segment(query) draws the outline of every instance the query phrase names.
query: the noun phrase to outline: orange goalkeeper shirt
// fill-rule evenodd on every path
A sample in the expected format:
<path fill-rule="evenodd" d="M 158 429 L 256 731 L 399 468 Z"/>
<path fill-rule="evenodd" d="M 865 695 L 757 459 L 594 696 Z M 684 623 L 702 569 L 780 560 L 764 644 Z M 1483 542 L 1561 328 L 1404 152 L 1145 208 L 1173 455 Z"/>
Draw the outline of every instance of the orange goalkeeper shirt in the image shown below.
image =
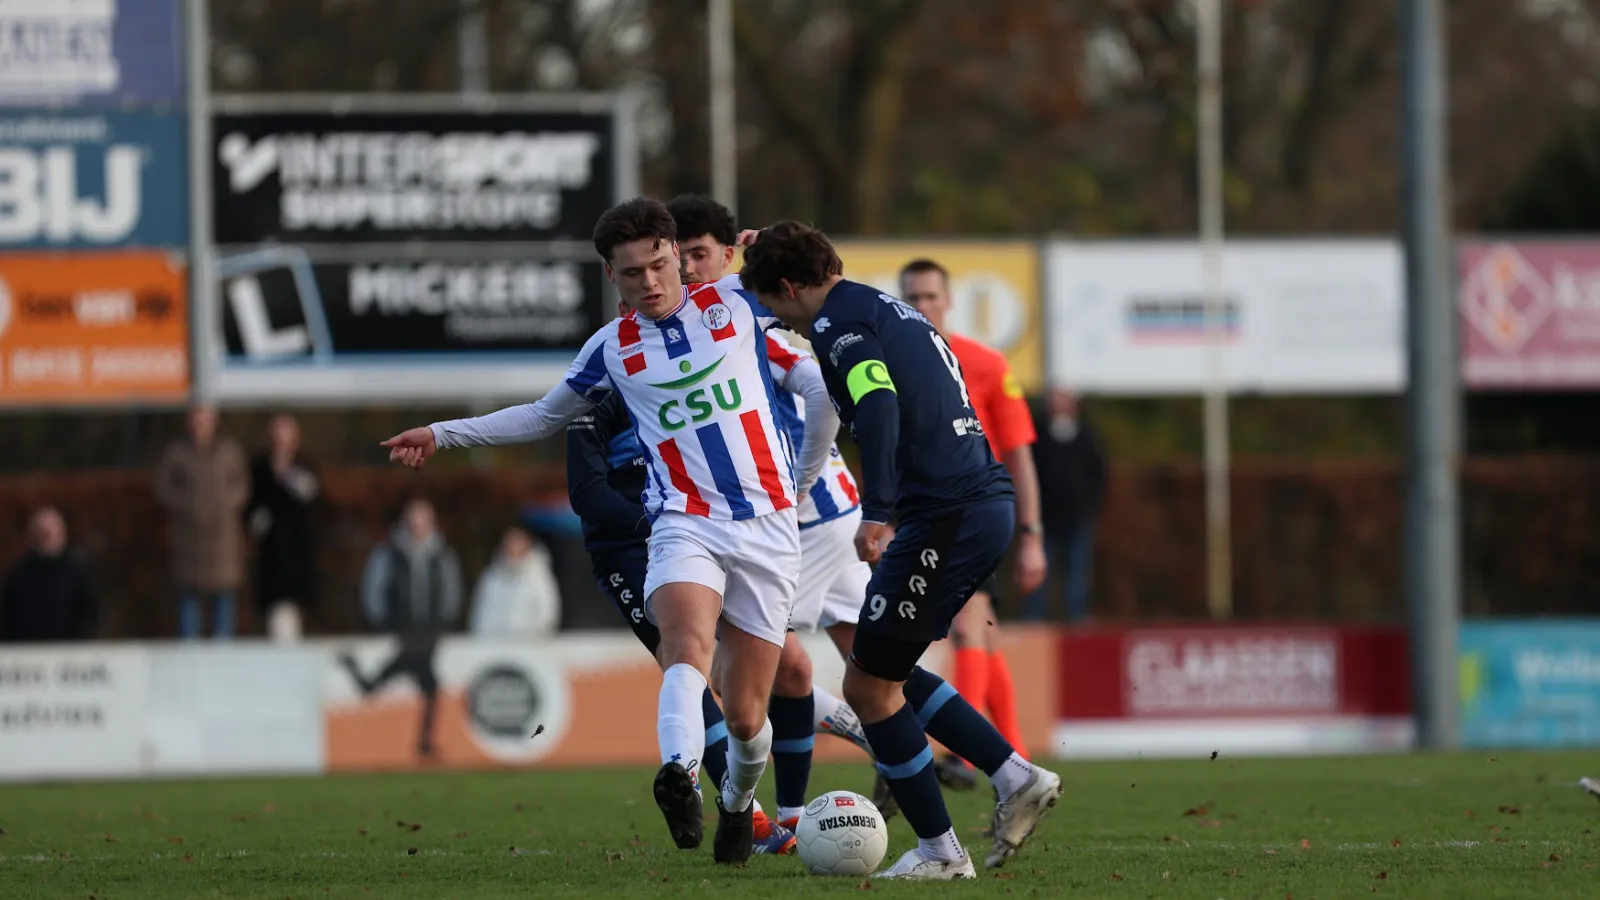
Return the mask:
<path fill-rule="evenodd" d="M 1007 452 L 1033 444 L 1037 440 L 1034 424 L 1021 387 L 1003 354 L 976 341 L 956 334 L 946 334 L 945 338 L 960 365 L 972 406 L 985 432 L 995 458 L 1000 461 Z"/>

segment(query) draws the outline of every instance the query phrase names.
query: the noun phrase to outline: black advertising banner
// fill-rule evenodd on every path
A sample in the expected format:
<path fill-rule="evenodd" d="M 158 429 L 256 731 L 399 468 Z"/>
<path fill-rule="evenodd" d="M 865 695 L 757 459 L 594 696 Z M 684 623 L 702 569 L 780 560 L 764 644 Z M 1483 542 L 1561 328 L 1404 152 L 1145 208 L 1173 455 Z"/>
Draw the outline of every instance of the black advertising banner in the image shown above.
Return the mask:
<path fill-rule="evenodd" d="M 219 112 L 213 115 L 212 180 L 216 243 L 225 246 L 263 243 L 324 244 L 484 241 L 515 242 L 589 239 L 595 221 L 618 197 L 618 151 L 613 112 L 519 110 L 491 111 L 400 110 Z"/>
<path fill-rule="evenodd" d="M 327 402 L 331 404 L 534 399 L 556 384 L 588 337 L 615 314 L 615 300 L 590 241 L 594 223 L 606 209 L 637 190 L 636 138 L 621 95 L 468 96 L 368 95 L 247 95 L 213 98 L 211 167 L 215 273 L 209 355 L 218 398 L 231 403 Z"/>
<path fill-rule="evenodd" d="M 599 260 L 563 260 L 419 258 L 316 262 L 297 248 L 266 248 L 223 258 L 218 267 L 223 393 L 237 399 L 392 399 L 524 395 L 559 378 L 585 340 L 607 320 L 606 284 Z"/>
<path fill-rule="evenodd" d="M 573 353 L 602 323 L 604 281 L 600 261 L 402 261 L 315 263 L 287 254 L 270 251 L 226 259 L 222 265 L 223 335 L 229 362 L 275 363 L 321 356 L 354 361 L 354 355 L 465 354 L 498 351 L 559 351 Z"/>

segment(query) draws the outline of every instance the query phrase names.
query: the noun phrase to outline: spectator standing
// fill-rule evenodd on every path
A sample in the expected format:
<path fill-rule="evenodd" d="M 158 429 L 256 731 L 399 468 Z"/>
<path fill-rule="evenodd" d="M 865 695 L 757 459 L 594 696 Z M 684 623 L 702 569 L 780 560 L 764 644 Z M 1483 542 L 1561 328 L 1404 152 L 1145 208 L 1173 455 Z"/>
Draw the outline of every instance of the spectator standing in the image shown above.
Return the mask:
<path fill-rule="evenodd" d="M 269 425 L 269 445 L 251 464 L 251 498 L 247 520 L 252 534 L 257 540 L 257 600 L 266 622 L 268 634 L 276 641 L 297 641 L 302 634 L 304 616 L 315 606 L 316 593 L 315 545 L 311 515 L 322 490 L 320 480 L 310 461 L 300 449 L 300 431 L 296 419 L 284 414 L 275 416 Z"/>
<path fill-rule="evenodd" d="M 54 507 L 44 507 L 35 512 L 28 523 L 29 545 L 26 553 L 8 575 L 0 594 L 0 642 L 64 642 L 86 640 L 93 636 L 97 623 L 98 605 L 87 571 L 68 549 L 68 534 L 63 516 Z"/>
<path fill-rule="evenodd" d="M 435 754 L 433 735 L 438 685 L 433 659 L 439 638 L 454 626 L 460 616 L 463 591 L 458 556 L 439 533 L 434 507 L 427 499 L 416 498 L 405 503 L 400 521 L 388 539 L 370 553 L 361 584 L 362 611 L 370 624 L 398 639 L 400 647 L 374 678 L 365 678 L 353 656 L 343 655 L 340 660 L 365 696 L 371 694 L 397 675 L 405 674 L 414 681 L 424 700 L 417 745 L 418 755 L 426 760 Z"/>
<path fill-rule="evenodd" d="M 1049 394 L 1048 419 L 1034 448 L 1042 498 L 1043 523 L 1050 569 L 1063 575 L 1068 620 L 1078 621 L 1088 615 L 1095 530 L 1102 507 L 1106 484 L 1106 458 L 1101 438 L 1084 416 L 1075 393 L 1056 387 Z M 1025 602 L 1025 618 L 1044 619 L 1049 595 L 1047 585 L 1032 593 Z"/>
<path fill-rule="evenodd" d="M 496 555 L 480 577 L 474 591 L 470 630 L 475 636 L 528 638 L 552 633 L 559 628 L 561 600 L 549 550 L 521 527 L 513 526 L 504 534 Z"/>
<path fill-rule="evenodd" d="M 209 597 L 213 602 L 212 634 L 221 639 L 231 637 L 235 629 L 235 596 L 243 580 L 244 556 L 243 511 L 249 498 L 249 477 L 245 454 L 232 438 L 217 433 L 216 409 L 207 404 L 197 404 L 189 410 L 187 437 L 169 444 L 157 468 L 155 489 L 159 501 L 169 514 L 172 573 L 179 592 L 179 636 L 185 639 L 199 638 L 201 631 L 201 600 Z"/>

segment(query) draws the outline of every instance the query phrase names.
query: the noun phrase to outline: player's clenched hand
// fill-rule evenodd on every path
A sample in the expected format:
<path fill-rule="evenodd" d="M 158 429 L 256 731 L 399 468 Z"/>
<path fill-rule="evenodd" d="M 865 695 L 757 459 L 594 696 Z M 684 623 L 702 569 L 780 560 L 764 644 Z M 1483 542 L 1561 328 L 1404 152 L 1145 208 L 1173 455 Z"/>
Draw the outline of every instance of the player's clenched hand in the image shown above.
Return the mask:
<path fill-rule="evenodd" d="M 1016 589 L 1022 594 L 1029 594 L 1042 585 L 1047 575 L 1047 562 L 1041 538 L 1036 534 L 1025 534 L 1018 545 L 1014 561 L 1013 577 Z"/>
<path fill-rule="evenodd" d="M 431 428 L 427 426 L 410 429 L 383 442 L 379 445 L 390 449 L 389 460 L 417 470 L 437 451 L 437 444 Z"/>
<path fill-rule="evenodd" d="M 870 563 L 876 563 L 880 559 L 882 552 L 888 541 L 885 535 L 885 527 L 882 523 L 862 522 L 855 535 L 855 547 L 860 560 Z"/>
<path fill-rule="evenodd" d="M 747 247 L 754 243 L 759 236 L 760 231 L 756 229 L 745 229 L 740 232 L 736 239 L 736 246 L 743 247 Z"/>

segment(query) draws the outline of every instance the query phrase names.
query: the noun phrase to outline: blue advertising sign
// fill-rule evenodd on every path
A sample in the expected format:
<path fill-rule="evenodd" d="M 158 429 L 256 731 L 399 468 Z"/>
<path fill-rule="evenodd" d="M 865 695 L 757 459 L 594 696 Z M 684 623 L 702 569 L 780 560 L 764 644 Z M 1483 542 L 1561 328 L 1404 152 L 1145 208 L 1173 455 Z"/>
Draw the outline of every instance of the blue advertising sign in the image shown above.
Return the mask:
<path fill-rule="evenodd" d="M 0 0 L 0 106 L 41 106 L 108 109 L 158 105 L 180 106 L 185 102 L 184 49 L 179 0 Z"/>
<path fill-rule="evenodd" d="M 1460 629 L 1460 674 L 1462 702 L 1462 740 L 1465 745 L 1480 747 L 1567 747 L 1600 745 L 1600 620 L 1565 620 L 1558 622 L 1463 622 Z"/>
<path fill-rule="evenodd" d="M 0 250 L 51 248 L 161 247 L 186 245 L 188 238 L 186 123 L 182 116 L 150 113 L 72 113 L 35 111 L 0 115 Z"/>

